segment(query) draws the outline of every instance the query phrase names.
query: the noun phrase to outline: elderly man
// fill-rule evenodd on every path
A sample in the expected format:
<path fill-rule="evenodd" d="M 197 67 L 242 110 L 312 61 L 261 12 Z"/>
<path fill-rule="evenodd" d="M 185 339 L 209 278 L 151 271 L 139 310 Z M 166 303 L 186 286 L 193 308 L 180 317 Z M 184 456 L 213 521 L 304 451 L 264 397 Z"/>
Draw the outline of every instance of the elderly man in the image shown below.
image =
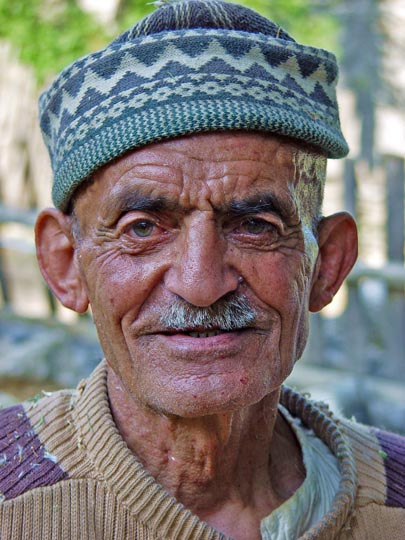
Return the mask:
<path fill-rule="evenodd" d="M 246 540 L 267 539 L 403 539 L 404 507 L 403 438 L 335 418 L 328 410 L 281 386 L 306 346 L 309 310 L 316 311 L 329 303 L 356 259 L 356 227 L 350 215 L 320 216 L 327 157 L 343 157 L 348 150 L 340 130 L 335 94 L 337 70 L 334 57 L 325 51 L 298 44 L 281 28 L 247 8 L 214 0 L 189 0 L 165 4 L 99 52 L 80 59 L 65 70 L 40 99 L 41 124 L 54 168 L 53 198 L 56 208 L 42 211 L 37 222 L 38 259 L 46 281 L 64 305 L 82 314 L 90 304 L 106 360 L 74 391 L 62 391 L 0 412 L 0 539 L 43 539 Z"/>

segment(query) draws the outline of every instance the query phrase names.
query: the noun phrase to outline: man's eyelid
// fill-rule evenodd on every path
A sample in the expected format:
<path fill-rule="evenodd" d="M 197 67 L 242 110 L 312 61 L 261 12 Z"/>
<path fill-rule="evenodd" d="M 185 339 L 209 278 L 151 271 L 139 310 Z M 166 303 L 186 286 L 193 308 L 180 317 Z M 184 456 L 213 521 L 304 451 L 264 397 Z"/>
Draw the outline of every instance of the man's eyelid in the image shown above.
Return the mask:
<path fill-rule="evenodd" d="M 239 227 L 249 223 L 249 221 L 255 221 L 259 223 L 263 223 L 265 227 L 267 225 L 269 230 L 263 232 L 262 234 L 268 234 L 272 229 L 272 231 L 282 235 L 284 234 L 286 229 L 286 225 L 283 221 L 282 217 L 275 212 L 264 212 L 266 213 L 255 214 L 247 216 L 243 219 L 239 221 Z"/>
<path fill-rule="evenodd" d="M 261 221 L 283 228 L 285 225 L 283 220 L 281 216 L 275 212 L 263 212 L 259 213 L 255 213 L 249 214 L 243 217 L 239 218 L 239 223 L 243 223 L 247 221 L 255 221 L 253 220 Z"/>
<path fill-rule="evenodd" d="M 278 228 L 282 232 L 286 232 L 291 225 L 289 221 L 286 217 L 279 214 L 279 213 L 275 211 L 273 212 L 267 212 L 256 214 L 255 218 L 264 220 Z"/>
<path fill-rule="evenodd" d="M 134 224 L 135 223 L 145 221 L 149 222 L 156 226 L 161 226 L 162 220 L 157 216 L 150 212 L 134 210 L 135 211 L 130 211 L 122 215 L 118 220 L 115 227 L 119 230 L 125 229 Z"/>

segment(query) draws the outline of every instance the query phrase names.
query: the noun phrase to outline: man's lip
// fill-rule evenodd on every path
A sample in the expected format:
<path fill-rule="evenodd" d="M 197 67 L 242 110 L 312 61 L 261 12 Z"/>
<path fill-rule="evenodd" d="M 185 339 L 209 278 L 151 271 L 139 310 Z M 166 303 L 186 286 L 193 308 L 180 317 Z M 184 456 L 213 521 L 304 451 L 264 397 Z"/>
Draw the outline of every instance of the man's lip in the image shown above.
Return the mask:
<path fill-rule="evenodd" d="M 172 329 L 168 329 L 162 330 L 155 332 L 150 332 L 152 333 L 161 334 L 170 336 L 171 335 L 188 335 L 191 333 L 210 333 L 215 332 L 219 334 L 234 333 L 246 331 L 253 329 L 250 327 L 245 327 L 229 330 L 221 328 L 210 328 L 198 327 L 196 328 Z"/>
<path fill-rule="evenodd" d="M 224 331 L 218 334 L 211 336 L 198 337 L 189 334 L 189 332 L 160 333 L 155 335 L 158 339 L 162 339 L 171 347 L 178 347 L 197 351 L 200 350 L 222 350 L 222 349 L 226 350 L 230 347 L 232 348 L 247 334 L 249 329 L 238 329 L 240 330 L 228 331 Z"/>
<path fill-rule="evenodd" d="M 159 335 L 168 337 L 176 335 L 182 335 L 187 337 L 190 332 L 205 333 L 214 332 L 218 332 L 221 334 L 239 334 L 247 332 L 263 333 L 268 330 L 258 326 L 248 326 L 229 330 L 222 328 L 211 328 L 207 329 L 206 327 L 189 327 L 180 329 L 171 328 L 153 327 L 149 326 L 149 328 L 142 331 L 138 331 L 138 335 L 146 337 L 157 336 Z M 200 340 L 205 338 L 196 338 Z"/>
<path fill-rule="evenodd" d="M 251 346 L 251 338 L 262 333 L 259 329 L 249 327 L 233 331 L 227 331 L 211 337 L 193 337 L 186 333 L 170 333 L 160 332 L 144 334 L 141 338 L 150 344 L 158 345 L 162 347 L 161 351 L 166 350 L 168 354 L 174 354 L 177 360 L 194 361 L 203 359 L 206 363 L 210 358 L 214 361 L 219 358 L 224 357 L 232 357 L 239 354 Z"/>

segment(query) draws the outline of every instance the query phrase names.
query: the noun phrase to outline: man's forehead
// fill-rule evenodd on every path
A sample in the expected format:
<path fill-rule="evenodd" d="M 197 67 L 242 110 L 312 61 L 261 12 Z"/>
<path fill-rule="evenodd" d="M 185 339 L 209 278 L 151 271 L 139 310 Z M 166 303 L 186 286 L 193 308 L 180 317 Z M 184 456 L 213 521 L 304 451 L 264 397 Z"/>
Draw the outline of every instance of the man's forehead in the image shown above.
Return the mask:
<path fill-rule="evenodd" d="M 134 150 L 108 164 L 95 173 L 95 179 L 111 178 L 112 188 L 119 190 L 120 180 L 124 180 L 130 177 L 164 182 L 181 178 L 190 174 L 196 181 L 200 179 L 205 180 L 215 179 L 215 175 L 228 174 L 242 175 L 246 172 L 253 174 L 265 171 L 270 175 L 275 170 L 278 174 L 282 169 L 288 173 L 295 168 L 295 157 L 300 147 L 299 143 L 282 137 L 278 137 L 265 134 L 242 132 L 231 133 L 224 132 L 220 133 L 209 133 L 183 137 L 149 145 L 143 148 Z"/>
<path fill-rule="evenodd" d="M 308 147 L 304 143 L 289 137 L 264 132 L 248 130 L 225 130 L 223 131 L 209 131 L 201 133 L 173 137 L 169 139 L 152 143 L 125 153 L 124 157 L 131 155 L 135 156 L 146 152 L 151 153 L 156 150 L 161 150 L 165 149 L 169 152 L 173 152 L 180 151 L 184 148 L 191 149 L 195 155 L 201 159 L 214 157 L 207 148 L 216 149 L 219 145 L 226 158 L 228 156 L 233 157 L 233 151 L 236 147 L 243 154 L 250 153 L 255 149 L 260 149 L 262 144 L 267 145 L 270 151 L 279 152 L 280 156 L 287 158 L 289 150 L 293 151 L 301 147 Z M 200 144 L 204 142 L 209 142 L 208 146 Z M 121 158 L 118 158 L 113 162 L 118 163 Z"/>
<path fill-rule="evenodd" d="M 212 133 L 186 137 L 152 145 L 130 152 L 97 172 L 87 195 L 89 199 L 101 192 L 105 208 L 112 211 L 115 206 L 128 207 L 130 203 L 140 197 L 161 198 L 186 207 L 198 198 L 212 198 L 212 204 L 219 207 L 232 201 L 255 197 L 268 191 L 280 191 L 294 182 L 295 159 L 297 145 L 293 142 L 272 136 L 250 133 Z"/>
<path fill-rule="evenodd" d="M 207 197 L 202 205 L 194 204 L 189 199 L 185 204 L 184 199 L 167 193 L 160 194 L 144 185 L 140 185 L 130 190 L 122 191 L 121 197 L 109 198 L 105 206 L 99 210 L 107 220 L 106 225 L 113 224 L 121 215 L 131 212 L 144 212 L 174 214 L 187 214 L 195 210 L 209 210 L 218 216 L 241 217 L 251 214 L 276 212 L 284 221 L 294 216 L 296 212 L 295 199 L 287 193 L 281 194 L 270 187 L 265 190 L 253 190 L 243 193 L 231 193 L 226 197 L 216 199 Z"/>

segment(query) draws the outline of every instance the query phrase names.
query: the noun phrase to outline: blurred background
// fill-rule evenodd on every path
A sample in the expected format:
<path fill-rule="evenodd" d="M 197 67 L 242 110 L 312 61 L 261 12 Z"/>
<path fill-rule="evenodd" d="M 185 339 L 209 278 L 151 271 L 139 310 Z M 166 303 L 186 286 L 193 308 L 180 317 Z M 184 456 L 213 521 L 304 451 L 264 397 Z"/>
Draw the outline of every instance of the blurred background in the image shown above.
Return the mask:
<path fill-rule="evenodd" d="M 341 68 L 339 92 L 343 130 L 352 149 L 348 158 L 338 162 L 330 161 L 324 214 L 346 209 L 355 216 L 359 225 L 360 258 L 346 284 L 330 306 L 321 313 L 312 315 L 309 345 L 288 383 L 311 394 L 316 400 L 324 400 L 347 416 L 388 429 L 405 433 L 405 270 L 404 266 L 405 42 L 405 2 L 400 0 L 243 0 L 245 4 L 276 21 L 301 42 L 331 50 L 337 55 Z M 137 0 L 0 0 L 0 403 L 4 406 L 46 390 L 75 385 L 92 370 L 102 357 L 90 316 L 78 316 L 61 307 L 46 287 L 36 266 L 33 233 L 33 226 L 38 209 L 50 203 L 51 173 L 46 152 L 39 132 L 36 103 L 40 92 L 62 68 L 77 57 L 99 48 L 151 10 L 153 5 Z"/>

